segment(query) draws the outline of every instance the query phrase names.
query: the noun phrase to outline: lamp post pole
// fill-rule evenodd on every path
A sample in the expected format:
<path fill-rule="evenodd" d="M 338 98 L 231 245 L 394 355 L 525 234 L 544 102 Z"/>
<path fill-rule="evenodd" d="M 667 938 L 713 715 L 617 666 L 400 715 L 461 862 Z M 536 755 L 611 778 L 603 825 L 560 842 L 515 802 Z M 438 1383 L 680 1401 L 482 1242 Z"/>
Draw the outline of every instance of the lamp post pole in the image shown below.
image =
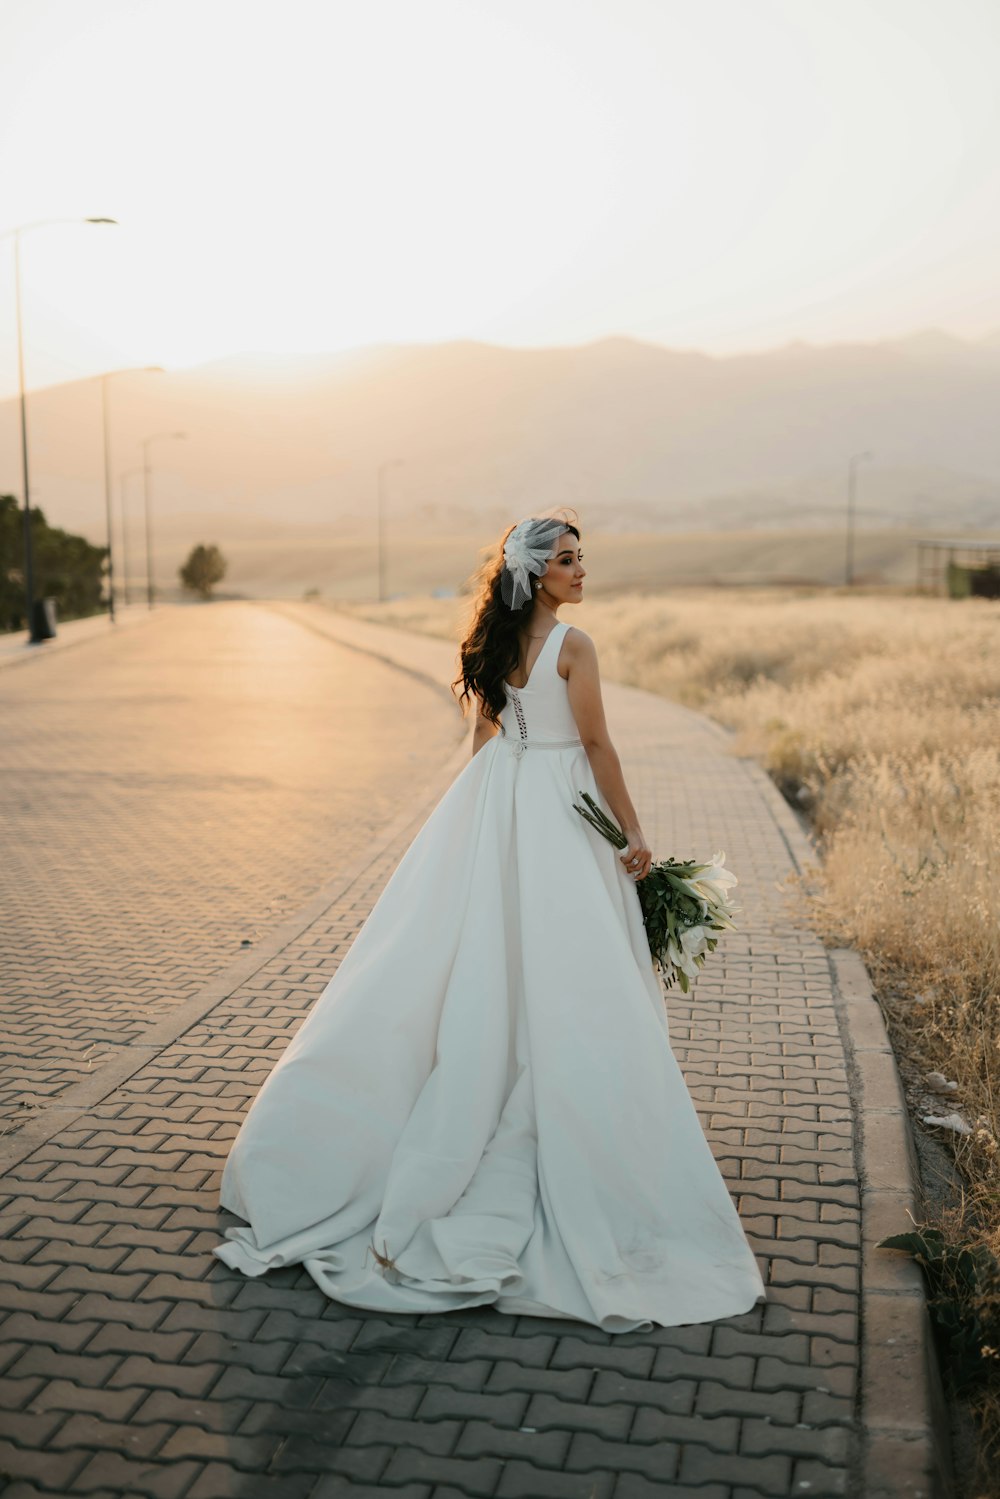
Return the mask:
<path fill-rule="evenodd" d="M 122 472 L 119 478 L 120 492 L 120 506 L 122 522 L 123 580 L 124 600 L 127 607 L 130 603 L 129 581 L 130 575 L 128 535 L 127 492 L 127 481 L 130 477 L 144 472 L 141 465 Z"/>
<path fill-rule="evenodd" d="M 111 370 L 100 376 L 103 435 L 104 483 L 105 487 L 108 573 L 109 620 L 112 624 L 116 623 L 114 585 L 112 523 L 112 491 L 110 453 L 110 426 L 107 393 L 108 382 L 114 375 L 130 372 L 125 370 Z M 162 372 L 162 366 L 145 366 L 138 372 Z"/>
<path fill-rule="evenodd" d="M 146 551 L 147 598 L 148 609 L 152 609 L 154 590 L 152 567 L 152 556 L 149 445 L 160 438 L 183 439 L 187 434 L 183 432 L 165 432 L 153 434 L 141 440 L 143 453 L 145 529 Z"/>
<path fill-rule="evenodd" d="M 378 602 L 384 602 L 387 596 L 386 587 L 386 539 L 385 516 L 386 485 L 385 476 L 388 470 L 394 467 L 402 466 L 403 460 L 394 459 L 384 461 L 379 465 L 377 483 L 377 526 L 378 548 Z"/>
<path fill-rule="evenodd" d="M 28 456 L 22 315 L 21 306 L 20 229 L 14 231 L 14 259 L 20 422 L 23 509 L 23 536 L 25 611 L 25 619 L 30 641 L 35 642 L 36 635 L 33 617 L 34 583 Z"/>
<path fill-rule="evenodd" d="M 15 293 L 19 394 L 24 533 L 24 575 L 26 619 L 30 643 L 36 643 L 43 637 L 38 634 L 34 618 L 34 568 L 32 538 L 27 429 L 21 289 L 20 241 L 22 233 L 35 228 L 68 223 L 117 224 L 117 220 L 105 217 L 88 217 L 84 219 L 54 219 L 38 221 L 18 226 L 0 235 L 0 239 L 12 234 L 14 242 Z"/>
<path fill-rule="evenodd" d="M 854 577 L 854 538 L 855 514 L 856 469 L 859 463 L 874 456 L 870 450 L 851 456 L 849 461 L 848 478 L 847 531 L 845 573 L 845 584 L 849 587 L 853 585 Z"/>

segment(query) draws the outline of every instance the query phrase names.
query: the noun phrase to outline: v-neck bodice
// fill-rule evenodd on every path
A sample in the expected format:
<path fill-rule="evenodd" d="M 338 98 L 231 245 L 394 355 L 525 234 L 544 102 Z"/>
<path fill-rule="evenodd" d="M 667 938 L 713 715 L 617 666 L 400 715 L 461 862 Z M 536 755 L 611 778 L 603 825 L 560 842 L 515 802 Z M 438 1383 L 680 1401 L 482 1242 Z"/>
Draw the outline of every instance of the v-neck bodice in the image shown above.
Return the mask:
<path fill-rule="evenodd" d="M 549 647 L 552 636 L 558 632 L 560 635 L 560 639 L 564 637 L 565 631 L 569 628 L 568 624 L 557 620 L 554 626 L 546 635 L 541 648 L 533 664 L 526 683 L 520 687 L 514 687 L 509 681 L 504 684 L 508 689 L 518 692 L 524 692 L 528 690 L 537 668 Z M 558 650 L 555 657 L 558 659 Z"/>

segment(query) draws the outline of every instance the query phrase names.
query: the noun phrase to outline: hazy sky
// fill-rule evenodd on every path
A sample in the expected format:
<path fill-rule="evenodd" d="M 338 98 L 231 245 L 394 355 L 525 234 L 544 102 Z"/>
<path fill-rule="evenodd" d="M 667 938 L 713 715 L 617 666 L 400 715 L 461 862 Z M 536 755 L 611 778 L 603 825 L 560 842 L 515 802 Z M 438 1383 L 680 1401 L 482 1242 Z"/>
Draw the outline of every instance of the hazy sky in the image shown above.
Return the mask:
<path fill-rule="evenodd" d="M 123 364 L 192 364 L 244 349 L 325 350 L 374 341 L 431 341 L 467 337 L 512 344 L 579 343 L 614 332 L 719 354 L 760 349 L 798 338 L 819 342 L 880 338 L 934 325 L 970 337 L 1000 328 L 1000 3 L 995 0 L 0 0 L 0 232 L 28 220 L 113 215 L 122 228 L 58 224 L 22 236 L 28 383 L 33 386 Z M 12 240 L 0 240 L 0 396 L 16 389 Z"/>

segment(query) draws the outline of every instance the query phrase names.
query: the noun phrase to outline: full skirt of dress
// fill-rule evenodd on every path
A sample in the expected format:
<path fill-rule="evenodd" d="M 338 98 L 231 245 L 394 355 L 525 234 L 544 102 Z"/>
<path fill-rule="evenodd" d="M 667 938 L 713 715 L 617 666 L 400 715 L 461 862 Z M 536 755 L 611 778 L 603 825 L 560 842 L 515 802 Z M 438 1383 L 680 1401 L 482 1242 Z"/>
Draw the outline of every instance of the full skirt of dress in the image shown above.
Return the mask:
<path fill-rule="evenodd" d="M 300 1262 L 328 1296 L 372 1311 L 434 1312 L 492 1303 L 499 1311 L 580 1319 L 616 1333 L 709 1320 L 744 1312 L 765 1295 L 760 1274 L 671 1048 L 663 993 L 650 959 L 637 892 L 615 849 L 572 810 L 583 789 L 602 801 L 583 747 L 513 750 L 501 734 L 487 743 L 463 768 L 409 846 L 334 975 L 255 1097 L 224 1166 L 220 1202 L 249 1225 L 228 1228 L 214 1255 L 249 1276 Z"/>

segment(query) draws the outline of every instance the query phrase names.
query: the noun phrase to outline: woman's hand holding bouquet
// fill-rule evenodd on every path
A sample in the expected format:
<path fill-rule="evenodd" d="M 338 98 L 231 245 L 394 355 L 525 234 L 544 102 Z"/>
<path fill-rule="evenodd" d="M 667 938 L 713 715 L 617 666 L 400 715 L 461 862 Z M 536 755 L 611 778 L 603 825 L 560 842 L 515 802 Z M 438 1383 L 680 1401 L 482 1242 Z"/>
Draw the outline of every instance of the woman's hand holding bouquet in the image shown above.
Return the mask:
<path fill-rule="evenodd" d="M 727 891 L 738 883 L 736 875 L 724 867 L 725 853 L 717 852 L 709 863 L 668 859 L 651 864 L 648 874 L 638 880 L 637 887 L 651 955 L 668 989 L 676 980 L 685 994 L 702 966 L 706 955 L 715 950 L 719 938 L 710 934 L 735 927 L 733 915 L 740 909 L 730 902 Z M 628 848 L 630 840 L 586 791 L 580 793 L 585 806 L 573 803 L 574 810 L 618 849 Z"/>

